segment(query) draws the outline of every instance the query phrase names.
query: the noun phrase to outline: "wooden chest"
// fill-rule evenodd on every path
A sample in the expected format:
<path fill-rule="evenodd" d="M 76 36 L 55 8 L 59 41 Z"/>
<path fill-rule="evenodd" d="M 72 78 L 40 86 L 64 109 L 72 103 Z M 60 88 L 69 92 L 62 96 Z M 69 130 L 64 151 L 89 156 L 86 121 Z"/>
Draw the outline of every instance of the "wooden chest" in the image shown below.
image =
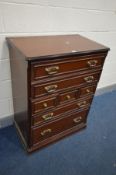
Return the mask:
<path fill-rule="evenodd" d="M 15 125 L 22 140 L 28 152 L 30 152 L 40 148 L 77 131 L 85 127 L 87 121 L 87 117 L 97 85 L 99 81 L 105 59 L 108 52 L 109 48 L 83 37 L 79 35 L 62 35 L 58 36 L 51 36 L 17 37 L 12 37 L 7 38 L 10 53 L 11 71 L 13 95 L 14 113 L 14 119 Z"/>

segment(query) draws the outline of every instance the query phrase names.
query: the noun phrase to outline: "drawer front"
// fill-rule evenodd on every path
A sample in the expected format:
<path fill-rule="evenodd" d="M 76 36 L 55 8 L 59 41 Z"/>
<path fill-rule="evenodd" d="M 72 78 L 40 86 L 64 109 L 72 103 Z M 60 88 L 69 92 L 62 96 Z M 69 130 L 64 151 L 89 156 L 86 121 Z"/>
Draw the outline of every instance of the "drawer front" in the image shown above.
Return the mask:
<path fill-rule="evenodd" d="M 82 85 L 85 85 L 97 82 L 99 79 L 101 72 L 101 71 L 98 72 L 89 74 L 85 74 L 80 76 L 72 77 L 67 79 L 63 79 L 56 81 L 52 81 L 48 83 L 44 84 L 38 84 L 32 85 L 31 91 L 32 97 L 32 98 L 36 98 L 42 95 L 47 95 L 49 94 L 58 92 L 63 90 L 67 90 L 71 88 L 75 88 Z"/>
<path fill-rule="evenodd" d="M 106 55 L 103 54 L 99 55 L 95 55 L 89 56 L 87 59 L 87 56 L 82 58 L 76 57 L 77 58 L 70 57 L 70 60 L 60 61 L 51 61 L 47 63 L 41 62 L 33 64 L 32 65 L 32 72 L 31 77 L 32 81 L 35 81 L 41 78 L 45 78 L 50 77 L 54 75 L 56 75 L 54 76 L 67 73 L 76 72 L 74 71 L 89 70 L 94 68 L 98 68 L 102 67 L 104 62 L 105 56 Z"/>
<path fill-rule="evenodd" d="M 96 89 L 96 86 L 98 85 L 94 85 L 90 86 L 87 86 L 80 89 L 80 97 L 86 96 L 87 95 L 94 94 Z"/>
<path fill-rule="evenodd" d="M 47 99 L 41 100 L 39 99 L 38 101 L 34 102 L 32 102 L 32 114 L 35 114 L 49 109 L 56 106 L 56 97 L 50 97 Z"/>
<path fill-rule="evenodd" d="M 56 121 L 51 123 L 48 123 L 48 124 L 41 127 L 36 128 L 38 127 L 32 129 L 32 136 L 33 144 L 35 144 L 49 138 L 62 132 L 69 129 L 74 127 L 83 122 L 86 122 L 86 117 L 88 110 L 86 110 L 84 111 L 72 114 L 71 115 Z"/>
<path fill-rule="evenodd" d="M 59 96 L 59 100 L 60 104 L 67 102 L 69 102 L 73 100 L 77 100 L 76 99 L 78 96 L 78 90 L 74 90 L 72 91 L 68 91 L 64 93 L 60 93 Z"/>
<path fill-rule="evenodd" d="M 76 110 L 80 110 L 90 106 L 92 99 L 92 97 L 90 97 L 88 98 L 79 100 L 70 104 L 61 106 L 56 108 L 55 109 L 40 115 L 41 114 L 39 114 L 35 116 L 33 116 L 32 123 L 32 125 L 38 125 L 44 122 L 49 122 L 51 120 L 55 119 L 60 116 L 60 118 L 63 114 L 63 113 L 67 114 L 65 113 L 69 113 L 69 111 Z"/>

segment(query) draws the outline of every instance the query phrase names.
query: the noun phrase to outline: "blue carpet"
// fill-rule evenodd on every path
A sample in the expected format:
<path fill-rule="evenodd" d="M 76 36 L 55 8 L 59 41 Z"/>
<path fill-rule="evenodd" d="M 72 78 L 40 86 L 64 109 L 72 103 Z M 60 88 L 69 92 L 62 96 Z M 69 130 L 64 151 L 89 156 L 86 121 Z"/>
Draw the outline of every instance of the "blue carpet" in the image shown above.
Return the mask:
<path fill-rule="evenodd" d="M 17 136 L 15 128 L 12 126 L 0 130 L 0 175 L 116 175 L 116 91 L 112 91 L 103 95 L 95 97 L 88 117 L 88 127 L 84 130 L 78 133 L 72 135 L 56 143 L 29 155 L 24 151 L 18 137 Z"/>

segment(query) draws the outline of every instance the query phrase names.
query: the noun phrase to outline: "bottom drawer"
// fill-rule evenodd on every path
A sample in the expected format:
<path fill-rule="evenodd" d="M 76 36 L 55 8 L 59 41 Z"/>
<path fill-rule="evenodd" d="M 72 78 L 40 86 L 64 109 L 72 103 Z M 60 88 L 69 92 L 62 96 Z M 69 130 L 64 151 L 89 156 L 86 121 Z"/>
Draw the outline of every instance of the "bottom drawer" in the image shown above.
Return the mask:
<path fill-rule="evenodd" d="M 44 140 L 60 133 L 64 131 L 74 127 L 79 124 L 84 122 L 84 123 L 86 122 L 86 118 L 88 110 L 89 109 L 87 109 L 83 111 L 76 113 L 78 112 L 68 115 L 70 116 L 67 116 L 61 119 L 43 126 L 34 128 L 32 130 L 32 136 L 33 144 L 35 144 Z"/>

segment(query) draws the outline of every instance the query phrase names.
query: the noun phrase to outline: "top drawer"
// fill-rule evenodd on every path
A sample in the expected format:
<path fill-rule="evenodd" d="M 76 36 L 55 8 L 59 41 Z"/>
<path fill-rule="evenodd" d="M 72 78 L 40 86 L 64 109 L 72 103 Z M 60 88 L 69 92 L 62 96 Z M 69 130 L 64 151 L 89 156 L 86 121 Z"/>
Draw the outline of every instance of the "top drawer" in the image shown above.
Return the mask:
<path fill-rule="evenodd" d="M 98 68 L 102 67 L 104 62 L 105 56 L 107 54 L 94 55 L 96 54 L 87 56 L 76 57 L 71 57 L 68 59 L 65 58 L 64 60 L 51 61 L 41 62 L 42 61 L 35 62 L 31 64 L 31 71 L 32 69 L 31 76 L 31 80 L 34 81 L 35 81 L 42 78 L 46 78 L 50 77 L 54 75 L 56 76 L 57 75 L 65 74 L 78 71 L 85 70 L 89 70 L 93 68 Z"/>

